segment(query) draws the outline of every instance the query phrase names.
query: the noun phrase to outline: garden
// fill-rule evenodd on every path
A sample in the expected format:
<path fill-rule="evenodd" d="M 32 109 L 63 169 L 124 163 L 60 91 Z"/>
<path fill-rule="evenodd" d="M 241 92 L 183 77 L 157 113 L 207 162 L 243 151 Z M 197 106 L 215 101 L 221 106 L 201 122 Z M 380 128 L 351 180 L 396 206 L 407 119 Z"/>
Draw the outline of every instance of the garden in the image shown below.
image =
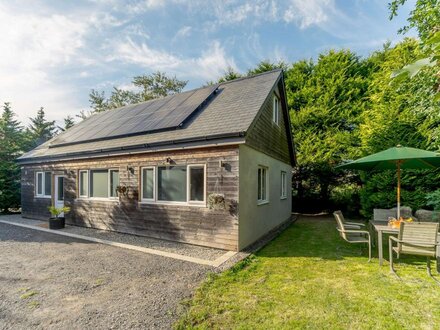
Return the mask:
<path fill-rule="evenodd" d="M 394 264 L 400 279 L 390 272 L 388 262 L 379 267 L 376 250 L 374 250 L 372 262 L 368 262 L 368 253 L 365 245 L 351 245 L 340 238 L 333 217 L 323 216 L 308 217 L 302 216 L 276 239 L 253 256 L 243 261 L 230 270 L 218 275 L 212 275 L 196 292 L 193 298 L 185 302 L 187 312 L 175 326 L 179 329 L 305 329 L 403 329 L 435 329 L 440 323 L 440 288 L 437 282 L 426 274 L 425 258 L 403 256 Z M 437 280 L 440 276 L 433 271 L 434 276 Z"/>

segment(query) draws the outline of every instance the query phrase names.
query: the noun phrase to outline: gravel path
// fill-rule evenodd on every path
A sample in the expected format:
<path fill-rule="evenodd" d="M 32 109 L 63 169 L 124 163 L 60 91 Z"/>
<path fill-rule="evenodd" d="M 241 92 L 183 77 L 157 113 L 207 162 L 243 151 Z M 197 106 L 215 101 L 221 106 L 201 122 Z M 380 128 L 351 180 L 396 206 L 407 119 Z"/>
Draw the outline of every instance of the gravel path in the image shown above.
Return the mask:
<path fill-rule="evenodd" d="M 0 223 L 0 329 L 169 329 L 178 316 L 180 307 L 179 302 L 190 294 L 213 268 L 182 261 L 70 238 Z"/>
<path fill-rule="evenodd" d="M 182 243 L 169 241 L 146 237 L 104 230 L 75 226 L 66 225 L 66 229 L 58 230 L 75 234 L 92 237 L 116 242 L 144 247 L 198 258 L 213 261 L 226 253 L 228 251 L 213 248 L 205 247 Z M 9 215 L 7 216 L 1 216 L 0 220 L 12 221 L 18 223 L 36 226 L 43 226 L 47 227 L 48 222 L 23 218 L 19 215 Z"/>

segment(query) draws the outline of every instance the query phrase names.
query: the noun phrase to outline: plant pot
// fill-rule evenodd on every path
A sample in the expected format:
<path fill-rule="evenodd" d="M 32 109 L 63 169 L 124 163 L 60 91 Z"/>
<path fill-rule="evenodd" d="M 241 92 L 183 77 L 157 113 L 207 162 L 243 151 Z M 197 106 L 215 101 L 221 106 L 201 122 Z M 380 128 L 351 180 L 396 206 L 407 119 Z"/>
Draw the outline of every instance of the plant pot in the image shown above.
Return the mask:
<path fill-rule="evenodd" d="M 50 218 L 49 221 L 49 228 L 52 229 L 60 229 L 65 228 L 65 218 L 63 217 L 59 217 L 61 218 Z"/>

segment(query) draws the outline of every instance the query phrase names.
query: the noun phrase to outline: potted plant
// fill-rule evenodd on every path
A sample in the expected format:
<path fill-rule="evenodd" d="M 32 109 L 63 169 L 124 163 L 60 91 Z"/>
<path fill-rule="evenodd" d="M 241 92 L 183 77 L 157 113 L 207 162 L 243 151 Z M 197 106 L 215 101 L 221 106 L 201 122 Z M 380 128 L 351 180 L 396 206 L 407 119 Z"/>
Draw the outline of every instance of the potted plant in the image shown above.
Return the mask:
<path fill-rule="evenodd" d="M 225 198 L 224 194 L 215 193 L 211 193 L 208 197 L 208 205 L 209 209 L 219 210 L 227 208 L 226 207 Z"/>
<path fill-rule="evenodd" d="M 52 216 L 49 220 L 49 228 L 52 229 L 61 229 L 65 227 L 65 219 L 64 217 L 60 217 L 60 214 L 64 213 L 65 214 L 69 212 L 70 211 L 70 207 L 65 206 L 60 208 L 56 208 L 55 206 L 49 206 L 48 209 Z"/>

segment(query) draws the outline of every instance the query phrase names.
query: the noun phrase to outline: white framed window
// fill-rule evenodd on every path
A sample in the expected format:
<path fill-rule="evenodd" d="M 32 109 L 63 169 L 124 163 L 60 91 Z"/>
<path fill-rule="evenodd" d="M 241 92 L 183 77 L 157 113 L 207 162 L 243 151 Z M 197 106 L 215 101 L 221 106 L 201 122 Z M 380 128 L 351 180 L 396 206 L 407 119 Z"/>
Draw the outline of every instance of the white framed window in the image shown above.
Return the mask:
<path fill-rule="evenodd" d="M 102 199 L 117 199 L 117 189 L 116 189 L 119 184 L 119 170 L 115 169 L 95 169 L 91 170 L 79 170 L 79 197 L 83 198 Z"/>
<path fill-rule="evenodd" d="M 178 165 L 174 166 L 157 166 L 157 201 L 174 202 L 187 202 L 187 166 Z"/>
<path fill-rule="evenodd" d="M 52 186 L 52 173 L 50 172 L 36 172 L 35 177 L 35 196 L 38 197 L 47 198 L 51 198 Z"/>
<path fill-rule="evenodd" d="M 188 203 L 201 204 L 205 204 L 206 186 L 205 165 L 188 165 L 188 185 L 187 183 L 188 191 L 187 193 L 188 197 Z"/>
<path fill-rule="evenodd" d="M 80 170 L 79 173 L 79 197 L 86 198 L 88 197 L 89 190 L 88 187 L 89 183 L 88 174 L 89 176 L 88 170 Z"/>
<path fill-rule="evenodd" d="M 275 93 L 273 96 L 273 122 L 277 125 L 279 125 L 280 107 L 280 101 L 277 95 Z"/>
<path fill-rule="evenodd" d="M 144 201 L 154 201 L 155 199 L 155 167 L 144 167 L 141 171 L 141 200 Z"/>
<path fill-rule="evenodd" d="M 109 185 L 109 198 L 117 198 L 118 196 L 117 192 L 117 188 L 119 185 L 119 170 L 111 169 L 110 169 L 108 173 L 109 173 L 108 178 L 109 176 L 109 182 L 108 187 Z"/>
<path fill-rule="evenodd" d="M 108 169 L 103 169 L 105 170 L 99 169 L 101 170 L 89 170 L 89 198 L 108 198 L 109 190 L 109 186 Z"/>
<path fill-rule="evenodd" d="M 281 186 L 280 197 L 282 199 L 286 199 L 287 197 L 287 173 L 285 171 L 281 171 L 281 178 L 280 182 Z"/>
<path fill-rule="evenodd" d="M 258 181 L 258 185 L 257 200 L 258 204 L 263 204 L 268 202 L 268 178 L 267 171 L 268 173 L 268 168 L 263 166 L 259 166 L 258 169 L 258 173 L 257 177 Z"/>
<path fill-rule="evenodd" d="M 197 205 L 202 206 L 206 204 L 206 165 L 202 164 L 191 164 L 187 165 L 168 165 L 153 167 L 143 167 L 141 173 L 141 202 L 149 202 L 163 204 L 180 204 Z"/>

